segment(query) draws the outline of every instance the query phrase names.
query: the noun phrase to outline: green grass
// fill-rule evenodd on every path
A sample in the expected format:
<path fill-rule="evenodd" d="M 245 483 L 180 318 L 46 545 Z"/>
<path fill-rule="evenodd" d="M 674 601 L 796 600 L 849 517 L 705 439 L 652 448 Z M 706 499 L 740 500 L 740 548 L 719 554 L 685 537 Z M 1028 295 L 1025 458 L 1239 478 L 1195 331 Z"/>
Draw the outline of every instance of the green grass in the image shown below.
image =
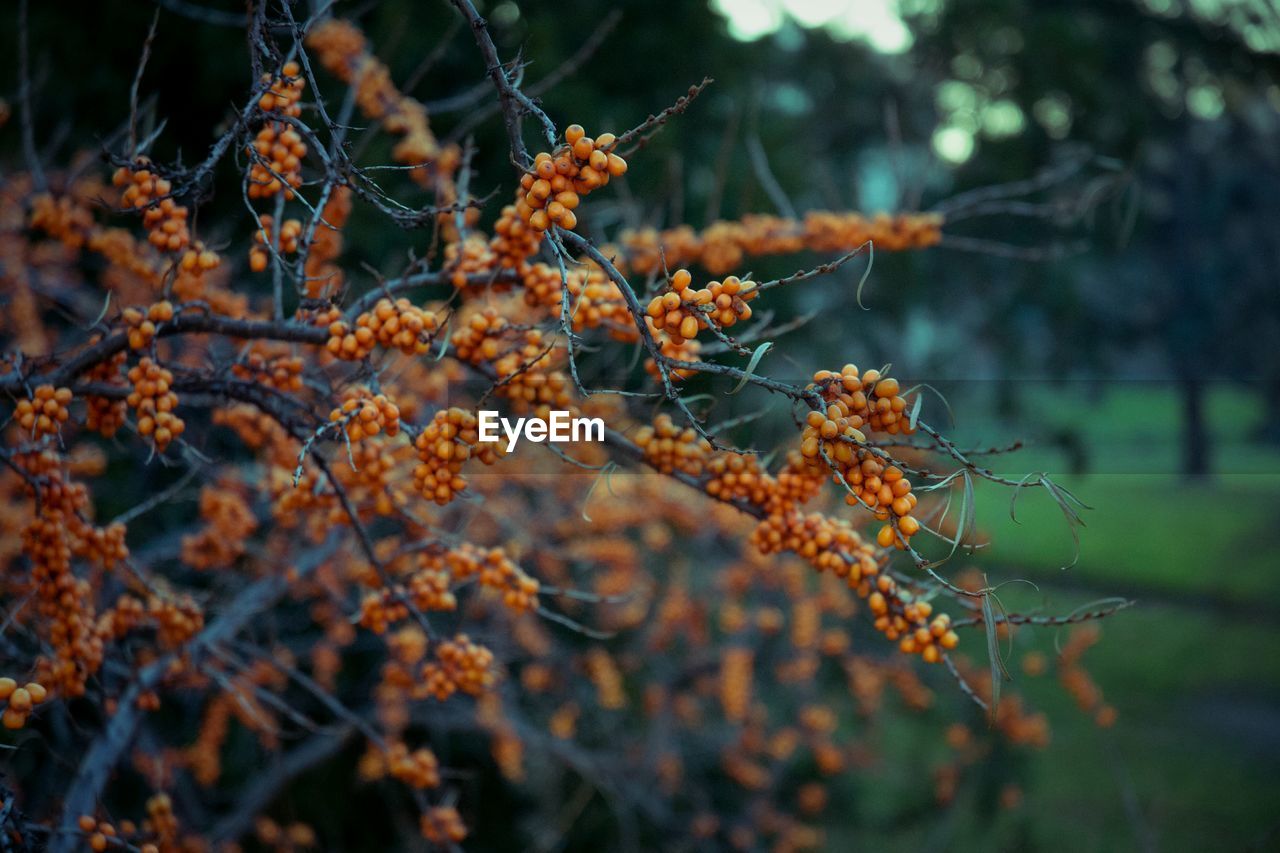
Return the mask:
<path fill-rule="evenodd" d="M 1130 850 L 1272 849 L 1280 841 L 1274 807 L 1280 795 L 1280 611 L 1280 451 L 1251 445 L 1248 434 L 1261 415 L 1252 397 L 1219 388 L 1209 397 L 1216 475 L 1207 483 L 1188 483 L 1179 473 L 1179 400 L 1170 390 L 1144 385 L 1115 388 L 1094 398 L 1067 387 L 1034 394 L 1025 420 L 1046 426 L 1041 435 L 1074 434 L 1089 461 L 1089 471 L 1072 474 L 1067 454 L 1046 444 L 991 463 L 1014 480 L 1031 471 L 1044 471 L 1091 505 L 1080 533 L 1079 561 L 1068 569 L 1075 547 L 1061 512 L 1041 489 L 1028 489 L 1018 498 L 1018 525 L 1009 520 L 1009 489 L 983 486 L 977 493 L 978 524 L 993 544 L 973 556 L 956 556 L 953 566 L 978 565 L 995 582 L 1024 577 L 1040 585 L 1008 584 L 999 593 L 1013 610 L 1040 606 L 1065 613 L 1093 598 L 1120 594 L 1137 600 L 1137 606 L 1106 621 L 1102 641 L 1084 656 L 1087 667 L 1121 717 L 1113 729 L 1099 730 L 1051 677 L 1029 678 L 1014 669 L 1016 687 L 1049 716 L 1055 733 L 1050 747 L 1029 757 L 1024 805 L 1012 812 L 984 811 L 983 772 L 1007 769 L 1007 757 L 973 769 L 957 807 L 915 829 L 853 834 L 848 838 L 892 850 L 918 849 L 926 844 L 944 849 Z M 1055 631 L 1020 632 L 1014 661 L 1027 646 L 1052 652 Z M 972 423 L 971 435 L 1013 437 L 1024 424 Z M 970 654 L 984 660 L 979 634 L 965 636 Z"/>
<path fill-rule="evenodd" d="M 1065 573 L 1059 570 L 1074 559 L 1077 551 L 1060 509 L 1041 488 L 1019 490 L 1016 523 L 1010 519 L 1011 488 L 982 483 L 976 490 L 978 522 L 991 544 L 981 556 L 982 563 L 1007 568 L 998 575 L 1094 586 L 1105 590 L 1205 598 L 1216 604 L 1280 609 L 1280 578 L 1271 569 L 1280 539 L 1280 449 L 1255 445 L 1248 438 L 1261 413 L 1253 397 L 1223 388 L 1208 396 L 1215 474 L 1207 484 L 1189 481 L 1179 472 L 1181 420 L 1177 397 L 1168 390 L 1142 384 L 1119 388 L 1094 399 L 1072 390 L 1031 394 L 1025 424 L 977 423 L 966 432 L 1009 439 L 1025 427 L 1034 436 L 1074 434 L 1090 467 L 1085 473 L 1071 473 L 1068 454 L 1042 441 L 1020 453 L 990 460 L 997 473 L 1017 481 L 1031 471 L 1043 471 L 1093 508 L 1083 513 L 1078 562 Z"/>
<path fill-rule="evenodd" d="M 1140 596 L 1145 593 L 1203 597 L 1213 604 L 1280 607 L 1280 585 L 1271 568 L 1275 555 L 1280 502 L 1280 475 L 1220 475 L 1212 485 L 1188 485 L 1180 476 L 1161 474 L 1103 474 L 1088 476 L 1056 476 L 1053 480 L 1069 489 L 1093 508 L 1082 513 L 1086 525 L 1079 529 L 1078 562 L 1064 570 L 1076 557 L 1076 546 L 1060 508 L 1042 489 L 1024 489 L 1017 500 L 1017 524 L 1010 520 L 1008 489 L 981 487 L 976 492 L 979 525 L 992 542 L 981 560 L 1008 568 L 1017 576 L 1076 584 Z"/>

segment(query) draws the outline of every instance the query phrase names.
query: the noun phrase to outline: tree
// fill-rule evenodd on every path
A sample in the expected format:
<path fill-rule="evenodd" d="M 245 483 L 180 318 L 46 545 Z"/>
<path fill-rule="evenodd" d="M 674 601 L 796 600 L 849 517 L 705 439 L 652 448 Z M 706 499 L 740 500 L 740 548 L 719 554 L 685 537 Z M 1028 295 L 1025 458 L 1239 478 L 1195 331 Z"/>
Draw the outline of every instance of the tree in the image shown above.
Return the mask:
<path fill-rule="evenodd" d="M 1117 234 L 1114 250 L 1056 261 L 1055 288 L 1028 287 L 1018 295 L 1024 310 L 1035 304 L 1066 341 L 1083 334 L 1099 341 L 1093 375 L 1122 373 L 1136 361 L 1143 378 L 1168 378 L 1182 395 L 1183 423 L 1182 472 L 1199 478 L 1210 474 L 1214 442 L 1207 423 L 1206 391 L 1213 381 L 1244 381 L 1268 403 L 1262 435 L 1276 432 L 1274 356 L 1267 341 L 1277 322 L 1273 267 L 1268 258 L 1276 211 L 1273 197 L 1256 176 L 1276 174 L 1277 107 L 1274 98 L 1278 25 L 1274 5 L 1240 0 L 1214 4 L 1149 4 L 1137 2 L 1090 2 L 1056 5 L 1017 2 L 981 3 L 959 1 L 946 3 L 937 17 L 917 23 L 920 63 L 949 68 L 946 84 L 966 93 L 952 121 L 970 120 L 972 103 L 980 104 L 979 119 L 995 105 L 1024 117 L 1021 133 L 989 135 L 984 125 L 975 133 L 986 152 L 966 167 L 967 180 L 984 183 L 1012 180 L 1027 163 L 1041 162 L 1065 138 L 1115 160 L 1131 179 L 1099 231 Z M 1048 367 L 1066 376 L 1081 371 L 1078 355 L 1054 352 Z M 1060 212 L 1070 214 L 1073 195 Z"/>
<path fill-rule="evenodd" d="M 590 229 L 593 205 L 645 163 L 648 142 L 694 107 L 708 79 L 622 134 L 555 124 L 469 0 L 453 3 L 485 71 L 463 126 L 491 117 L 506 135 L 495 179 L 513 196 L 485 234 L 475 139 L 438 137 L 425 105 L 404 93 L 355 23 L 285 3 L 254 6 L 244 22 L 255 80 L 199 160 L 161 160 L 162 123 L 146 128 L 140 90 L 159 24 L 145 38 L 129 119 L 103 151 L 109 170 L 85 156 L 56 168 L 30 146 L 3 186 L 5 393 L 14 402 L 4 448 L 3 723 L 16 740 L 0 816 L 6 848 L 218 849 L 251 835 L 266 847 L 411 848 L 405 815 L 431 846 L 598 841 L 596 820 L 620 847 L 686 838 L 739 846 L 816 847 L 830 780 L 850 764 L 840 700 L 876 714 L 889 685 L 917 711 L 932 702 L 920 671 L 936 663 L 953 698 L 990 715 L 993 737 L 1024 747 L 1044 743 L 1048 724 L 1001 684 L 998 640 L 1023 626 L 1067 626 L 1107 616 L 1127 603 L 1078 609 L 1064 616 L 1005 613 L 985 579 L 939 573 L 943 558 L 974 543 L 974 486 L 1042 489 L 1074 520 L 1080 502 L 1046 477 L 1004 479 L 928 424 L 921 394 L 880 369 L 835 365 L 797 383 L 767 373 L 772 340 L 788 323 L 768 303 L 867 252 L 919 252 L 942 240 L 945 215 L 810 210 L 796 216 L 753 214 L 706 224 Z M 376 229 L 407 249 L 392 275 L 350 264 L 351 237 Z M 1104 726 L 1115 716 L 1077 663 L 1090 635 L 1060 660 L 1064 681 Z M 823 265 L 769 281 L 740 275 L 750 258 L 821 252 Z M 959 723 L 948 734 L 958 752 L 935 795 L 948 798 L 978 736 Z M 342 775 L 292 817 L 274 805 L 317 784 L 322 766 Z M 19 118 L 27 142 L 34 137 L 30 79 L 23 79 Z M 959 654 L 962 631 L 977 628 L 977 660 Z M 482 818 L 507 808 L 527 818 L 521 828 Z M 561 418 L 583 421 L 564 442 L 554 434 Z M 768 454 L 756 441 L 772 431 L 786 435 Z M 235 204 L 208 193 L 234 185 Z"/>

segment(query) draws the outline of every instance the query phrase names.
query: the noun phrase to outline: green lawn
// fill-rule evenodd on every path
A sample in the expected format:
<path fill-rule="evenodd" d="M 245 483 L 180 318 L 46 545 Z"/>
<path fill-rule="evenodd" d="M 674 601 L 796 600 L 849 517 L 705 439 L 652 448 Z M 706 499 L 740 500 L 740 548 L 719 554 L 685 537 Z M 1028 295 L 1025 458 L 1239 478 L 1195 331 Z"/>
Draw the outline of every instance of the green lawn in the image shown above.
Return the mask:
<path fill-rule="evenodd" d="M 1139 604 L 1105 622 L 1102 641 L 1085 655 L 1087 667 L 1121 717 L 1111 730 L 1099 730 L 1074 704 L 1052 677 L 1030 678 L 1014 670 L 1017 687 L 1052 718 L 1053 743 L 1030 759 L 1025 802 L 1019 809 L 983 817 L 981 784 L 963 789 L 969 800 L 905 838 L 900 830 L 856 838 L 888 849 L 951 848 L 1077 850 L 1138 850 L 1275 849 L 1280 842 L 1275 805 L 1280 798 L 1280 596 L 1280 452 L 1251 445 L 1247 436 L 1260 414 L 1250 396 L 1228 390 L 1215 391 L 1210 399 L 1216 475 L 1209 483 L 1189 483 L 1178 474 L 1179 400 L 1167 390 L 1151 386 L 1119 387 L 1094 399 L 1071 389 L 1036 393 L 1026 420 L 1077 434 L 1090 463 L 1088 472 L 1071 476 L 1066 454 L 1045 444 L 993 463 L 1015 480 L 1028 471 L 1043 470 L 1088 503 L 1076 566 L 1062 569 L 1073 557 L 1072 537 L 1059 509 L 1041 490 L 1025 490 L 1018 501 L 1018 525 L 1009 520 L 1009 489 L 981 488 L 977 496 L 979 526 L 991 538 L 991 547 L 943 568 L 977 565 L 995 582 L 1024 577 L 1040 585 L 1039 592 L 1022 583 L 1001 588 L 1001 596 L 1013 610 L 1038 606 L 1063 613 L 1100 596 L 1125 595 Z M 1052 653 L 1054 631 L 1020 633 L 1018 650 L 1033 646 Z M 974 423 L 972 434 L 1015 436 L 1019 425 Z"/>

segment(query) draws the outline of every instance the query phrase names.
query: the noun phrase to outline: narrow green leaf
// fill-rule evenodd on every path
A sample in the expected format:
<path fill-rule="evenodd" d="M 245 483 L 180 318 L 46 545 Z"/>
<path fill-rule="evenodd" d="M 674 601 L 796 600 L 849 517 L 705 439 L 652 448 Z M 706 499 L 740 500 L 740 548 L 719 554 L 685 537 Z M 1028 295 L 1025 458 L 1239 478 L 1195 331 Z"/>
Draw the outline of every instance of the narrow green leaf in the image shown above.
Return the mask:
<path fill-rule="evenodd" d="M 862 303 L 862 293 L 874 265 L 874 245 L 872 241 L 867 241 L 865 245 L 868 247 L 868 261 L 867 266 L 858 284 L 855 295 L 858 306 L 863 310 L 870 310 Z"/>
<path fill-rule="evenodd" d="M 1078 528 L 1086 525 L 1084 521 L 1077 510 L 1076 506 L 1087 509 L 1091 508 L 1068 491 L 1054 483 L 1045 475 L 1041 475 L 1039 482 L 1046 490 L 1058 505 L 1066 520 L 1074 543 L 1074 552 L 1072 561 L 1060 568 L 1064 570 L 1075 566 L 1078 562 L 1080 557 L 1080 540 Z"/>
<path fill-rule="evenodd" d="M 441 346 L 433 361 L 438 361 L 443 359 L 447 352 L 450 338 L 449 334 L 449 330 L 451 323 L 451 316 L 445 326 L 441 335 Z"/>
<path fill-rule="evenodd" d="M 976 505 L 973 481 L 968 471 L 962 469 L 963 487 L 959 515 L 956 522 L 956 530 L 954 535 L 950 540 L 951 548 L 946 558 L 940 560 L 939 564 L 951 558 L 976 526 Z"/>
<path fill-rule="evenodd" d="M 916 429 L 920 412 L 922 407 L 923 399 L 923 394 L 917 394 L 911 409 L 909 420 L 909 426 L 912 431 Z"/>
<path fill-rule="evenodd" d="M 612 487 L 609 477 L 613 468 L 616 467 L 614 462 L 610 461 L 603 466 L 594 478 L 591 486 L 584 497 L 581 513 L 581 517 L 588 523 L 592 523 L 592 519 L 587 512 L 587 506 L 594 492 L 602 479 L 605 479 L 607 488 L 612 492 Z"/>
<path fill-rule="evenodd" d="M 905 398 L 921 389 L 926 389 L 930 391 L 940 400 L 947 412 L 950 424 L 954 427 L 956 422 L 954 411 L 945 395 L 934 386 L 928 383 L 918 383 L 900 394 Z M 912 426 L 915 427 L 915 421 L 912 421 Z"/>
<path fill-rule="evenodd" d="M 991 603 L 991 594 L 989 590 L 982 595 L 982 612 L 987 643 L 987 649 L 989 658 L 991 685 L 991 699 L 989 705 L 990 722 L 993 726 L 997 720 L 1001 686 L 1001 668 L 998 640 L 993 610 Z"/>
<path fill-rule="evenodd" d="M 1034 472 L 1026 475 L 1013 487 L 1010 503 L 1010 515 L 1011 519 L 1014 523 L 1021 524 L 1016 517 L 1016 503 L 1022 489 L 1027 487 L 1030 480 L 1034 478 L 1038 480 L 1043 475 L 1038 472 Z"/>
<path fill-rule="evenodd" d="M 111 303 L 112 291 L 108 291 L 105 298 L 102 306 L 98 314 L 94 319 L 86 328 L 92 328 L 98 325 L 105 317 Z"/>
<path fill-rule="evenodd" d="M 753 352 L 744 374 L 740 379 L 733 389 L 727 392 L 730 395 L 736 394 L 747 384 L 763 356 L 772 348 L 774 343 L 767 341 L 757 346 Z"/>

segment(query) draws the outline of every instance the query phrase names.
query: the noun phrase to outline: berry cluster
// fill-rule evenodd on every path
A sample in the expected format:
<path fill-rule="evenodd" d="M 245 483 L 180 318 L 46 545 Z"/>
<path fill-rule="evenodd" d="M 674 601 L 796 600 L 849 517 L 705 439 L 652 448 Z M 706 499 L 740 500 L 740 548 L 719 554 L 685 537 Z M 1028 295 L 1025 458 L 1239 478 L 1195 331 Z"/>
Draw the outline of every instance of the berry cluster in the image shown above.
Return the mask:
<path fill-rule="evenodd" d="M 367 594 L 361 602 L 361 611 L 357 621 L 359 625 L 379 635 L 384 634 L 390 626 L 407 618 L 410 612 L 409 607 L 402 598 L 403 590 L 397 589 L 384 589 L 376 593 Z"/>
<path fill-rule="evenodd" d="M 381 516 L 392 515 L 397 507 L 409 503 L 409 493 L 402 487 L 403 473 L 410 449 L 405 442 L 363 441 L 351 446 L 351 460 L 355 466 L 343 466 L 336 475 L 361 514 L 366 516 L 369 512 Z M 345 512 L 339 504 L 330 509 L 336 523 L 346 521 Z"/>
<path fill-rule="evenodd" d="M 496 308 L 487 307 L 470 316 L 452 335 L 450 341 L 456 355 L 459 360 L 475 364 L 492 361 L 501 354 L 503 337 L 510 325 L 507 319 L 498 312 Z"/>
<path fill-rule="evenodd" d="M 547 345 L 542 329 L 529 329 L 523 333 L 523 343 L 500 356 L 491 363 L 499 384 L 495 396 L 511 400 L 514 412 L 533 412 L 535 416 L 545 419 L 551 409 L 573 410 L 569 376 L 553 367 L 564 355 L 564 350 Z"/>
<path fill-rule="evenodd" d="M 847 364 L 839 372 L 819 371 L 814 374 L 813 385 L 819 389 L 827 403 L 837 404 L 852 426 L 892 434 L 912 435 L 916 429 L 906 413 L 909 401 L 899 395 L 900 385 L 896 379 L 881 376 L 880 371 L 870 369 L 859 374 L 855 365 Z"/>
<path fill-rule="evenodd" d="M 392 156 L 398 163 L 414 167 L 409 174 L 424 187 L 439 184 L 439 190 L 451 189 L 451 177 L 461 163 L 461 150 L 455 145 L 441 146 L 430 129 L 427 111 L 422 104 L 398 91 L 386 66 L 368 52 L 364 37 L 356 27 L 347 21 L 331 19 L 316 25 L 307 36 L 306 45 L 316 52 L 322 65 L 337 78 L 356 88 L 356 103 L 365 116 L 379 121 L 387 132 L 400 136 L 401 140 L 393 147 Z"/>
<path fill-rule="evenodd" d="M 677 338 L 668 334 L 664 329 L 658 329 L 654 335 L 659 347 L 659 351 L 664 358 L 675 361 L 694 362 L 700 360 L 701 344 L 695 339 Z M 667 367 L 668 375 L 674 380 L 682 380 L 694 375 L 697 371 L 690 367 Z M 651 377 L 658 378 L 662 375 L 654 358 L 646 358 L 644 366 L 645 370 Z"/>
<path fill-rule="evenodd" d="M 148 307 L 145 313 L 137 308 L 126 308 L 122 313 L 122 319 L 128 331 L 127 335 L 130 349 L 141 350 L 149 347 L 155 337 L 158 324 L 171 321 L 174 315 L 174 305 L 166 299 Z"/>
<path fill-rule="evenodd" d="M 158 453 L 163 453 L 171 441 L 181 435 L 185 429 L 185 422 L 174 413 L 179 398 L 171 389 L 173 374 L 148 357 L 144 357 L 127 373 L 132 389 L 126 400 L 128 406 L 134 410 L 137 420 L 137 428 L 140 435 L 151 438 Z"/>
<path fill-rule="evenodd" d="M 533 170 L 522 177 L 515 207 L 520 218 L 537 232 L 545 232 L 554 224 L 570 230 L 577 225 L 576 211 L 581 197 L 607 184 L 611 177 L 623 176 L 627 169 L 627 161 L 612 152 L 617 137 L 608 133 L 594 139 L 586 136 L 582 126 L 574 124 L 566 128 L 564 134 L 565 144 L 553 153 L 541 152 L 535 157 Z"/>
<path fill-rule="evenodd" d="M 24 726 L 35 705 L 42 703 L 47 697 L 48 693 L 45 687 L 37 682 L 30 682 L 20 688 L 14 679 L 9 677 L 0 677 L 0 701 L 7 702 L 2 718 L 3 726 L 8 729 L 18 729 Z"/>
<path fill-rule="evenodd" d="M 457 609 L 457 600 L 450 588 L 451 579 L 448 573 L 439 569 L 425 568 L 416 572 L 410 577 L 406 586 L 406 593 L 417 608 L 426 611 L 451 611 Z"/>
<path fill-rule="evenodd" d="M 471 412 L 456 407 L 436 412 L 431 421 L 413 442 L 420 462 L 413 470 L 415 489 L 424 497 L 442 506 L 452 501 L 468 484 L 461 474 L 462 464 L 474 456 L 486 465 L 493 464 L 501 453 L 500 445 L 479 442 L 478 420 Z"/>
<path fill-rule="evenodd" d="M 47 449 L 15 456 L 14 462 L 35 478 L 43 478 L 39 511 L 22 531 L 22 547 L 32 564 L 30 576 L 35 586 L 36 609 L 47 625 L 46 639 L 54 655 L 50 658 L 37 658 L 34 681 L 66 696 L 83 696 L 86 680 L 101 667 L 104 651 L 102 638 L 94 628 L 95 615 L 88 581 L 73 574 L 71 562 L 73 555 L 110 557 L 124 552 L 122 527 L 116 526 L 95 537 L 91 526 L 82 519 L 90 511 L 88 490 L 81 484 L 69 481 L 57 453 Z"/>
<path fill-rule="evenodd" d="M 257 106 L 269 117 L 257 134 L 249 150 L 253 162 L 250 168 L 247 191 L 250 199 L 269 198 L 283 192 L 286 199 L 292 199 L 296 188 L 302 184 L 301 163 L 308 150 L 300 134 L 287 122 L 275 117 L 295 118 L 301 115 L 300 101 L 305 84 L 299 63 L 291 61 L 284 64 L 279 76 L 263 75 L 263 83 L 269 84 L 269 90 L 262 95 Z"/>
<path fill-rule="evenodd" d="M 512 204 L 503 207 L 493 229 L 494 233 L 489 242 L 489 248 L 499 267 L 505 269 L 521 270 L 529 258 L 538 252 L 544 233 L 532 228 L 522 217 L 516 205 Z"/>
<path fill-rule="evenodd" d="M 43 384 L 35 388 L 31 399 L 20 399 L 15 407 L 14 419 L 23 432 L 35 438 L 58 433 L 62 424 L 68 420 L 69 414 L 68 406 L 72 399 L 71 389 L 64 387 L 55 388 L 52 384 Z"/>
<path fill-rule="evenodd" d="M 569 268 L 563 274 L 558 268 L 542 263 L 525 266 L 521 277 L 525 304 L 559 313 L 566 295 L 571 308 L 571 320 L 575 331 L 580 332 L 587 329 L 605 328 L 612 339 L 624 342 L 635 342 L 640 338 L 633 318 L 619 290 L 599 267 L 589 261 Z"/>
<path fill-rule="evenodd" d="M 414 306 L 407 298 L 394 299 L 382 298 L 371 310 L 358 315 L 354 327 L 341 319 L 334 319 L 329 325 L 328 351 L 341 359 L 358 360 L 368 357 L 376 344 L 388 349 L 398 349 L 406 355 L 420 355 L 430 351 L 433 337 L 439 328 L 439 320 L 434 312 Z"/>
<path fill-rule="evenodd" d="M 489 649 L 474 643 L 466 634 L 459 634 L 452 639 L 440 641 L 435 650 L 435 660 L 423 664 L 421 676 L 427 694 L 440 702 L 458 692 L 478 696 L 491 687 L 495 679 L 493 654 Z"/>
<path fill-rule="evenodd" d="M 889 574 L 882 574 L 875 578 L 874 585 L 860 587 L 857 592 L 867 599 L 867 604 L 874 618 L 874 627 L 885 635 L 888 640 L 899 642 L 899 649 L 905 653 L 918 654 L 928 663 L 939 663 L 944 651 L 955 648 L 959 637 L 951 630 L 949 617 L 940 615 L 931 622 L 932 606 L 929 602 L 913 600 L 912 594 L 901 588 Z"/>
<path fill-rule="evenodd" d="M 179 821 L 174 812 L 171 798 L 166 793 L 158 793 L 149 798 L 146 803 L 147 816 L 142 823 L 142 832 L 155 836 L 162 849 L 170 849 L 177 844 L 179 829 Z"/>
<path fill-rule="evenodd" d="M 182 537 L 182 561 L 197 569 L 204 570 L 229 567 L 245 552 L 247 538 L 258 528 L 258 522 L 241 489 L 229 484 L 227 486 L 209 485 L 201 490 L 199 505 L 200 516 L 207 525 L 202 531 Z"/>
<path fill-rule="evenodd" d="M 723 501 L 741 500 L 757 505 L 764 505 L 768 499 L 771 485 L 766 473 L 761 470 L 758 457 L 752 454 L 724 453 L 715 455 L 706 466 L 708 478 L 704 487 L 709 495 Z"/>
<path fill-rule="evenodd" d="M 441 780 L 438 759 L 430 749 L 420 748 L 411 752 L 403 742 L 396 742 L 389 747 L 386 757 L 387 771 L 391 776 L 415 789 L 423 789 L 439 787 Z"/>
<path fill-rule="evenodd" d="M 467 542 L 459 547 L 451 550 L 444 556 L 444 562 L 456 581 L 465 581 L 478 576 L 481 586 L 496 590 L 501 593 L 504 605 L 513 611 L 519 613 L 535 610 L 538 606 L 539 582 L 523 571 L 517 563 L 510 558 L 502 548 L 482 549 Z"/>
<path fill-rule="evenodd" d="M 148 602 L 148 614 L 156 625 L 159 644 L 163 649 L 176 649 L 182 647 L 204 627 L 204 616 L 200 607 L 187 595 L 175 599 L 152 596 Z"/>
<path fill-rule="evenodd" d="M 372 394 L 366 389 L 361 388 L 349 392 L 341 406 L 332 410 L 329 417 L 331 423 L 340 424 L 351 442 L 356 442 L 382 434 L 393 437 L 399 433 L 400 425 L 400 410 L 385 394 Z"/>
<path fill-rule="evenodd" d="M 171 182 L 155 173 L 146 158 L 139 158 L 134 165 L 117 169 L 113 176 L 114 186 L 125 187 L 121 199 L 123 205 L 133 210 L 143 210 L 143 221 L 148 233 L 148 239 L 151 244 L 162 251 L 178 252 L 186 249 L 191 240 L 187 223 L 189 211 L 186 207 L 176 203 L 171 196 L 173 189 Z"/>
<path fill-rule="evenodd" d="M 720 274 L 740 267 L 746 257 L 791 254 L 804 250 L 824 252 L 851 252 L 870 241 L 879 252 L 926 248 L 941 241 L 942 217 L 934 214 L 879 214 L 870 218 L 858 213 L 811 211 L 800 220 L 752 213 L 737 221 L 720 221 L 713 223 L 700 233 L 685 224 L 664 231 L 648 228 L 623 231 L 620 242 L 630 270 L 649 275 L 662 269 L 663 263 L 676 266 L 699 264 L 713 274 Z"/>
<path fill-rule="evenodd" d="M 798 555 L 820 572 L 828 572 L 844 580 L 850 588 L 858 588 L 867 580 L 876 576 L 880 570 L 880 563 L 874 551 L 845 519 L 836 519 L 818 512 L 805 513 L 792 509 L 784 513 L 772 514 L 763 519 L 751 536 L 751 541 L 761 553 L 768 554 L 790 551 Z"/>
<path fill-rule="evenodd" d="M 77 822 L 78 829 L 88 837 L 86 843 L 89 850 L 99 853 L 112 849 L 135 849 L 140 853 L 160 853 L 160 847 L 153 843 L 145 843 L 137 847 L 127 846 L 121 836 L 131 836 L 136 834 L 137 828 L 131 821 L 122 821 L 119 829 L 112 823 L 95 819 L 92 815 L 81 815 Z"/>
<path fill-rule="evenodd" d="M 85 243 L 85 235 L 93 229 L 94 223 L 90 210 L 69 196 L 54 196 L 48 193 L 40 193 L 31 199 L 31 211 L 29 222 L 31 228 L 43 230 L 52 237 L 60 240 L 70 248 L 77 249 Z"/>
<path fill-rule="evenodd" d="M 915 430 L 906 414 L 907 401 L 899 395 L 899 383 L 893 378 L 882 378 L 879 371 L 868 370 L 859 375 L 856 365 L 848 364 L 838 373 L 819 371 L 814 376 L 814 385 L 828 404 L 826 411 L 810 411 L 801 438 L 801 454 L 815 466 L 832 465 L 847 488 L 846 502 L 852 505 L 861 503 L 871 509 L 878 520 L 887 521 L 896 518 L 896 524 L 886 524 L 876 537 L 881 546 L 905 548 L 910 539 L 921 527 L 911 514 L 917 503 L 911 483 L 887 455 L 868 448 L 862 428 L 894 434 L 911 434 Z"/>
<path fill-rule="evenodd" d="M 86 425 L 88 429 L 96 431 L 106 438 L 111 438 L 125 422 L 127 410 L 126 400 L 89 394 L 86 398 Z M 127 359 L 126 352 L 118 352 L 110 358 L 100 362 L 85 372 L 84 377 L 87 382 L 117 386 L 121 377 L 121 370 Z M 101 337 L 95 337 L 90 343 L 97 343 Z"/>
<path fill-rule="evenodd" d="M 652 426 L 643 426 L 635 433 L 634 442 L 643 449 L 645 461 L 653 467 L 664 473 L 670 473 L 676 470 L 695 476 L 701 475 L 712 451 L 712 446 L 708 440 L 698 435 L 692 427 L 678 428 L 670 416 L 664 413 L 656 417 Z"/>
<path fill-rule="evenodd" d="M 235 376 L 244 380 L 257 382 L 280 391 L 298 391 L 303 387 L 302 376 L 305 365 L 303 357 L 282 352 L 273 353 L 265 344 L 255 343 L 243 359 L 232 365 L 232 371 Z"/>
<path fill-rule="evenodd" d="M 906 654 L 919 654 L 927 663 L 935 663 L 941 660 L 942 651 L 954 649 L 958 644 L 958 636 L 950 626 L 950 616 L 946 614 L 939 614 L 931 620 L 932 607 L 927 601 L 904 604 L 902 617 L 908 626 L 915 625 L 914 630 L 905 631 L 899 642 L 899 649 Z"/>
<path fill-rule="evenodd" d="M 733 645 L 725 648 L 721 654 L 719 688 L 719 696 L 725 718 L 733 722 L 740 722 L 746 719 L 750 704 L 754 666 L 754 655 L 751 649 L 744 646 Z"/>
<path fill-rule="evenodd" d="M 117 600 L 115 606 L 104 613 L 99 624 L 99 629 L 103 636 L 118 639 L 123 637 L 142 626 L 146 616 L 146 612 L 142 600 L 127 594 L 122 594 Z"/>
<path fill-rule="evenodd" d="M 748 303 L 757 293 L 754 282 L 741 280 L 735 276 L 726 277 L 723 281 L 711 281 L 706 288 L 691 289 L 691 274 L 685 269 L 679 269 L 671 277 L 669 290 L 650 301 L 646 313 L 652 330 L 662 329 L 677 346 L 696 337 L 698 332 L 713 322 L 720 328 L 727 328 L 751 317 L 752 311 Z"/>
<path fill-rule="evenodd" d="M 468 288 L 471 276 L 483 276 L 487 273 L 489 279 L 496 278 L 491 274 L 499 264 L 489 242 L 480 234 L 471 234 L 461 241 L 451 243 L 446 247 L 444 268 L 449 271 L 451 283 L 460 291 Z"/>
<path fill-rule="evenodd" d="M 184 253 L 181 259 L 179 267 L 182 272 L 197 276 L 201 276 L 205 273 L 217 268 L 220 263 L 220 255 L 204 246 L 203 241 L 195 241 Z"/>
<path fill-rule="evenodd" d="M 409 604 L 420 611 L 451 611 L 457 609 L 457 600 L 450 588 L 452 579 L 449 572 L 440 567 L 440 558 L 423 555 L 421 559 L 423 567 L 412 573 L 405 584 L 382 588 L 366 595 L 362 601 L 358 623 L 376 634 L 383 634 L 391 625 L 407 619 L 410 614 Z"/>
<path fill-rule="evenodd" d="M 272 246 L 281 254 L 292 254 L 298 250 L 300 237 L 303 229 L 301 221 L 295 218 L 285 219 L 280 227 L 278 237 L 274 232 L 274 217 L 262 213 L 259 217 L 259 227 L 254 235 L 255 245 L 250 249 L 249 256 L 250 269 L 255 272 L 261 272 L 267 269 L 270 259 Z"/>
<path fill-rule="evenodd" d="M 467 831 L 464 823 L 455 806 L 432 806 L 423 813 L 420 820 L 420 830 L 423 837 L 432 844 L 442 847 L 457 845 L 467 838 Z"/>
<path fill-rule="evenodd" d="M 1058 659 L 1059 681 L 1084 712 L 1092 714 L 1095 722 L 1099 727 L 1107 728 L 1115 724 L 1118 715 L 1116 709 L 1105 702 L 1101 690 L 1081 664 L 1082 654 L 1099 640 L 1100 632 L 1095 625 L 1083 625 L 1073 628 L 1061 649 Z"/>
<path fill-rule="evenodd" d="M 125 273 L 141 281 L 158 285 L 162 278 L 162 268 L 152 253 L 146 251 L 129 231 L 123 228 L 98 228 L 90 233 L 86 245 L 92 251 L 102 256 L 109 263 L 109 268 Z"/>

